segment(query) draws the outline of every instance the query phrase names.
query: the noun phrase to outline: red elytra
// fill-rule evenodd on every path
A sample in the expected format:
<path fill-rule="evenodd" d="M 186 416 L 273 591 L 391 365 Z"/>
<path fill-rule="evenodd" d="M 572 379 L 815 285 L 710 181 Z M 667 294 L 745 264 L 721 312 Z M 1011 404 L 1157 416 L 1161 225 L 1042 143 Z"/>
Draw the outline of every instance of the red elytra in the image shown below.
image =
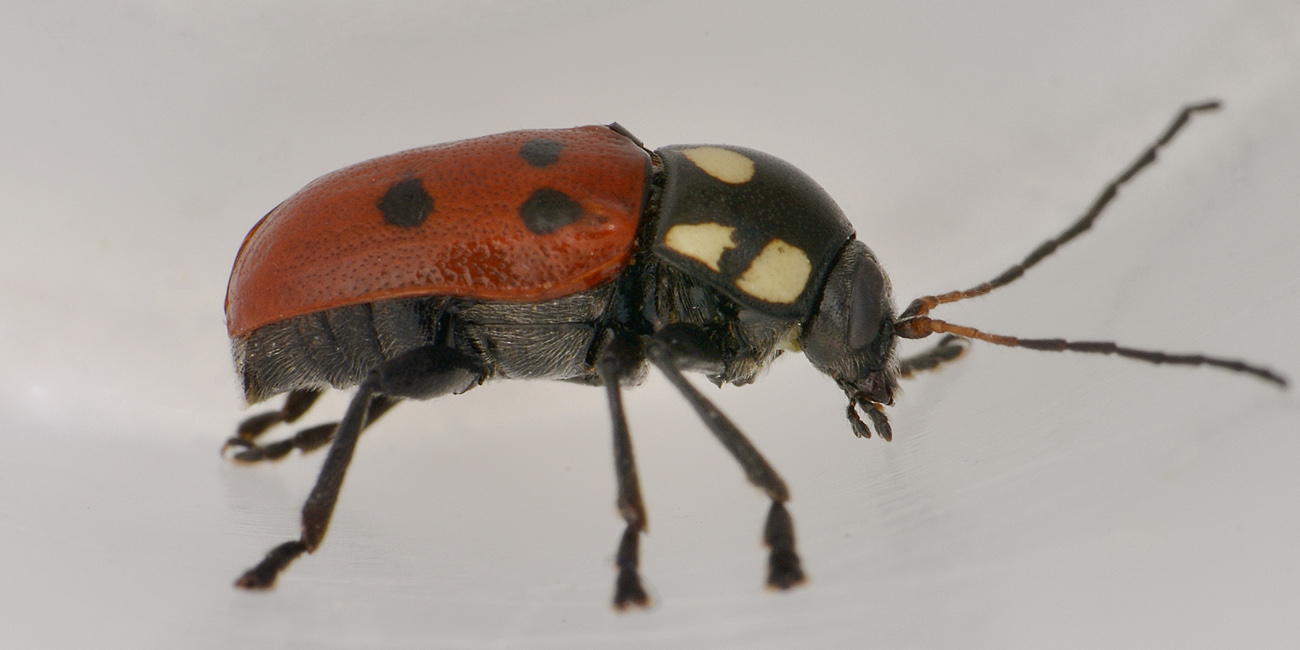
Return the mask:
<path fill-rule="evenodd" d="M 225 302 L 229 336 L 241 337 L 262 326 L 303 314 L 386 299 L 425 295 L 531 302 L 573 294 L 613 278 L 627 265 L 644 203 L 650 161 L 646 151 L 605 125 L 566 129 L 518 131 L 411 150 L 366 161 L 320 177 L 266 215 L 246 237 L 234 264 Z M 527 223 L 520 207 L 540 197 L 545 223 Z M 394 196 L 406 223 L 395 223 L 383 203 Z M 548 220 L 558 210 L 562 217 Z"/>

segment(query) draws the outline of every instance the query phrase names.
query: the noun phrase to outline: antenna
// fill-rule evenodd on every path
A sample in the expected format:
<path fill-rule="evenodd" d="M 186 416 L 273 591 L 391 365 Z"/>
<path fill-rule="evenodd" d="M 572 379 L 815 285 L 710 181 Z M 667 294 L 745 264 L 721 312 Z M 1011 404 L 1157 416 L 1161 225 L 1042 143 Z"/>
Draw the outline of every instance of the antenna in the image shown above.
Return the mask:
<path fill-rule="evenodd" d="M 928 313 L 936 306 L 983 295 L 1011 283 L 1062 246 L 1088 230 L 1117 195 L 1120 189 L 1156 160 L 1158 152 L 1172 140 L 1189 122 L 1193 114 L 1217 110 L 1221 106 L 1217 100 L 1185 106 L 1159 137 L 1102 190 L 1082 216 L 1057 236 L 1042 243 L 1022 261 L 1014 265 L 992 280 L 966 290 L 924 296 L 913 301 L 895 322 L 895 334 L 901 338 L 918 339 L 937 333 L 946 333 L 1004 346 L 1056 352 L 1066 351 L 1099 354 L 1112 354 L 1156 364 L 1217 367 L 1228 371 L 1250 374 L 1283 387 L 1288 386 L 1286 378 L 1267 368 L 1237 360 L 1220 358 L 1197 354 L 1178 354 L 1124 347 L 1110 341 L 1069 341 L 1062 339 L 1022 339 L 1010 336 L 985 333 L 974 328 L 950 323 L 929 317 Z"/>

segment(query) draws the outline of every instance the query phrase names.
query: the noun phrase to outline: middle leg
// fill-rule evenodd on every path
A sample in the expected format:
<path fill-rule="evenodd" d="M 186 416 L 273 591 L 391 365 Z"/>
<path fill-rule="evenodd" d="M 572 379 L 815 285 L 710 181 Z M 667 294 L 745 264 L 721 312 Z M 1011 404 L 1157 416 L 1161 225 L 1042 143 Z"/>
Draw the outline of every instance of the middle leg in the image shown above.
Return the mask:
<path fill-rule="evenodd" d="M 617 508 L 627 524 L 619 546 L 616 562 L 619 571 L 613 605 L 619 611 L 631 606 L 647 606 L 650 600 L 641 583 L 639 572 L 639 539 L 647 524 L 629 432 L 621 398 L 620 381 L 634 375 L 644 361 L 644 350 L 638 338 L 624 333 L 615 333 L 596 360 L 596 369 L 606 389 L 612 420 L 614 458 L 618 485 Z"/>

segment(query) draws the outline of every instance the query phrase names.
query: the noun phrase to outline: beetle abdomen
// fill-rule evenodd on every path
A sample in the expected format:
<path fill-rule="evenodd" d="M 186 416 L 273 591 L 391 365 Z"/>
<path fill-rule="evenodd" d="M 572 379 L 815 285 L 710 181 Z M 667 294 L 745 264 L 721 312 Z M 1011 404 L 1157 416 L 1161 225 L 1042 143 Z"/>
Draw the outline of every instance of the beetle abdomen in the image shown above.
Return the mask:
<path fill-rule="evenodd" d="M 587 357 L 617 288 L 613 282 L 577 294 L 542 302 L 471 301 L 444 297 L 410 298 L 359 304 L 301 315 L 262 327 L 232 341 L 237 372 L 242 378 L 247 401 L 252 404 L 288 390 L 329 386 L 342 390 L 360 383 L 371 369 L 410 350 L 427 345 L 448 345 L 480 359 L 490 378 L 576 380 L 590 383 L 596 379 Z"/>
<path fill-rule="evenodd" d="M 385 301 L 343 307 L 306 314 L 261 327 L 247 335 L 231 339 L 236 369 L 242 381 L 246 399 L 251 404 L 296 388 L 325 387 L 346 388 L 357 384 L 380 362 L 434 341 L 436 321 L 443 298 L 423 298 Z"/>

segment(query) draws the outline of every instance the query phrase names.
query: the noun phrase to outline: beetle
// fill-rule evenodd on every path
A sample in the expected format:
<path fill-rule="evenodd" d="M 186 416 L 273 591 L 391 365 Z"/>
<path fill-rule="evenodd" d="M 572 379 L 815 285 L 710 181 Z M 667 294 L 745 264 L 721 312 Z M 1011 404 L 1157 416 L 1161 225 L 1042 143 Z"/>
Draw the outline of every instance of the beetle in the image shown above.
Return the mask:
<path fill-rule="evenodd" d="M 769 550 L 767 584 L 784 590 L 804 581 L 784 481 L 734 424 L 685 378 L 684 371 L 703 372 L 714 384 L 746 385 L 784 351 L 800 351 L 847 395 L 849 425 L 858 437 L 893 437 L 884 408 L 893 404 L 899 379 L 959 358 L 971 340 L 1038 350 L 1114 354 L 1149 362 L 1218 367 L 1286 386 L 1286 378 L 1266 368 L 1237 360 L 1127 348 L 1114 343 L 1014 338 L 933 319 L 931 309 L 1005 286 L 1090 227 L 1122 187 L 1147 166 L 1194 114 L 1215 109 L 1217 101 L 1186 106 L 1160 136 L 1099 195 L 1079 220 L 993 280 L 965 290 L 922 297 L 896 313 L 886 272 L 830 196 L 806 174 L 775 156 L 736 146 L 678 145 L 651 150 L 617 123 L 564 129 L 518 131 L 417 149 L 374 159 L 322 176 L 272 210 L 248 234 L 233 265 L 225 307 L 236 367 L 249 404 L 288 392 L 282 408 L 246 419 L 225 447 L 236 461 L 259 462 L 331 444 L 320 475 L 302 510 L 302 536 L 276 547 L 235 583 L 245 589 L 266 589 L 294 559 L 321 545 L 360 433 L 397 402 L 461 393 L 494 379 L 555 379 L 604 387 L 612 421 L 618 509 L 626 525 L 616 554 L 615 608 L 648 604 L 638 569 L 639 541 L 647 522 L 620 391 L 641 381 L 651 364 L 665 375 L 771 502 L 762 536 Z M 272 425 L 297 421 L 326 388 L 356 390 L 340 422 L 312 427 L 276 443 L 257 442 Z M 896 341 L 945 334 L 936 345 L 914 356 L 898 358 Z"/>

